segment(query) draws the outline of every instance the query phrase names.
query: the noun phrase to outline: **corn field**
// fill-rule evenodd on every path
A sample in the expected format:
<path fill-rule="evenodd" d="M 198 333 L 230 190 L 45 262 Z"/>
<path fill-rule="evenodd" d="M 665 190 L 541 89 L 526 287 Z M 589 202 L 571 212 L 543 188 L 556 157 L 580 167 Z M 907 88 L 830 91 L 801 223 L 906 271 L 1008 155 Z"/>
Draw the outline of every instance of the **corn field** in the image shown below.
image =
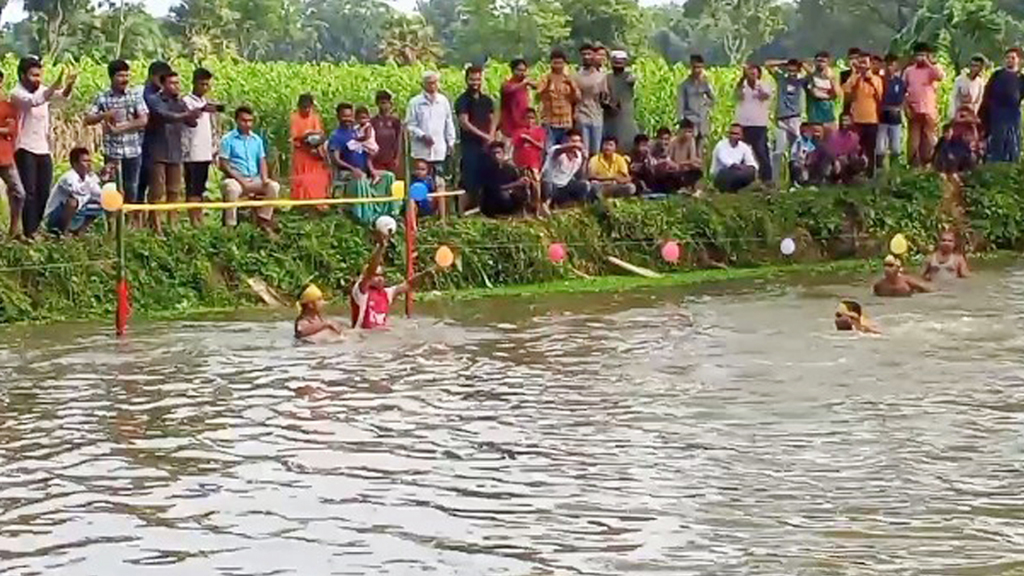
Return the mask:
<path fill-rule="evenodd" d="M 378 90 L 387 90 L 394 95 L 398 114 L 404 113 L 405 102 L 419 91 L 421 74 L 428 68 L 421 65 L 406 66 L 353 64 L 252 62 L 233 59 L 217 59 L 201 63 L 215 74 L 213 99 L 226 105 L 229 111 L 240 104 L 249 104 L 258 114 L 258 130 L 266 136 L 272 157 L 287 163 L 289 115 L 301 93 L 310 92 L 315 96 L 326 126 L 333 126 L 334 106 L 343 101 L 372 106 L 374 95 Z M 652 134 L 659 126 L 673 126 L 676 119 L 676 89 L 688 72 L 685 66 L 668 64 L 660 58 L 641 58 L 631 65 L 638 79 L 635 108 L 641 128 Z M 72 101 L 54 110 L 55 152 L 61 160 L 72 146 L 84 144 L 96 150 L 99 144 L 98 130 L 82 126 L 80 117 L 96 94 L 109 87 L 105 63 L 85 61 L 79 63 L 79 81 Z M 708 74 L 717 98 L 712 116 L 713 132 L 722 134 L 733 119 L 734 103 L 732 91 L 742 71 L 737 67 L 708 69 Z M 442 89 L 452 101 L 464 88 L 463 73 L 460 69 L 447 68 L 442 70 Z M 505 64 L 494 63 L 487 68 L 485 92 L 497 96 L 501 82 L 509 75 Z M 179 61 L 173 63 L 182 76 L 183 89 L 187 88 L 195 63 Z M 133 82 L 139 85 L 144 81 L 147 62 L 133 62 Z M 9 56 L 3 63 L 9 89 L 15 77 L 15 60 Z M 956 74 L 948 70 L 940 102 L 944 102 Z M 530 72 L 534 79 L 547 70 L 539 64 Z M 48 68 L 45 78 L 53 80 L 59 71 Z M 231 121 L 228 114 L 221 119 L 226 128 Z"/>

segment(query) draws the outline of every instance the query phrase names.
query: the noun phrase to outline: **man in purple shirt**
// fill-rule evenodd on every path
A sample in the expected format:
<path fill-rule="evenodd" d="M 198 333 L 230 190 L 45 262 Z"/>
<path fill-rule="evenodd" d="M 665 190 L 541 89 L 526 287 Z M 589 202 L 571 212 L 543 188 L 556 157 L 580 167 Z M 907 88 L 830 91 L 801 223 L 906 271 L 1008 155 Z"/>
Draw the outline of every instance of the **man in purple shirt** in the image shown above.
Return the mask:
<path fill-rule="evenodd" d="M 849 183 L 864 172 L 867 167 L 867 160 L 861 146 L 859 135 L 853 128 L 852 116 L 848 113 L 844 113 L 840 118 L 840 126 L 838 130 L 829 135 L 824 144 L 824 150 L 831 164 L 830 176 L 834 182 Z"/>

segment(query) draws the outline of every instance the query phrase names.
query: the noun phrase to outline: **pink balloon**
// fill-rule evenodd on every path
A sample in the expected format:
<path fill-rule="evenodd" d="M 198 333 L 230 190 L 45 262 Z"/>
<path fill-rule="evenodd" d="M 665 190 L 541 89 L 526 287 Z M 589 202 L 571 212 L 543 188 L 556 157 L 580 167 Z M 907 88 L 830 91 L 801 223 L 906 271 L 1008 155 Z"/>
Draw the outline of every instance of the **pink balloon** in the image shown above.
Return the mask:
<path fill-rule="evenodd" d="M 661 255 L 667 262 L 675 264 L 680 260 L 681 254 L 681 248 L 678 242 L 671 240 L 664 243 L 661 248 Z"/>
<path fill-rule="evenodd" d="M 566 257 L 566 249 L 563 243 L 553 243 L 548 246 L 548 256 L 551 261 L 556 264 L 562 262 Z"/>

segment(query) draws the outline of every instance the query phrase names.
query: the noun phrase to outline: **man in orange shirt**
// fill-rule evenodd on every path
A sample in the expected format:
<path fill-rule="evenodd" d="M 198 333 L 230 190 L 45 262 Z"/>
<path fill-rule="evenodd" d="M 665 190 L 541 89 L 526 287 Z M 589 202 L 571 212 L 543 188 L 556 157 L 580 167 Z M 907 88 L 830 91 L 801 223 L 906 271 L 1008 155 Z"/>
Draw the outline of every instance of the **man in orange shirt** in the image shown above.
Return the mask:
<path fill-rule="evenodd" d="M 14 143 L 17 133 L 17 110 L 9 101 L 3 90 L 3 72 L 0 70 L 0 179 L 5 183 L 9 203 L 10 219 L 9 234 L 12 239 L 20 236 L 21 214 L 25 198 L 25 192 L 17 171 L 14 161 Z"/>
<path fill-rule="evenodd" d="M 878 132 L 879 112 L 884 92 L 884 84 L 882 78 L 871 70 L 871 58 L 869 54 L 861 54 L 852 62 L 853 68 L 852 73 L 843 85 L 843 89 L 846 100 L 850 105 L 850 112 L 863 150 L 873 152 L 868 154 L 868 173 L 869 177 L 874 175 L 876 162 L 874 153 Z"/>
<path fill-rule="evenodd" d="M 566 136 L 567 131 L 573 127 L 574 115 L 574 107 L 580 98 L 580 91 L 574 80 L 566 72 L 567 57 L 564 52 L 558 49 L 553 49 L 550 55 L 550 63 L 551 71 L 542 77 L 537 87 L 537 92 L 541 105 L 541 114 L 542 124 L 547 132 L 547 142 L 551 144 L 560 144 Z"/>

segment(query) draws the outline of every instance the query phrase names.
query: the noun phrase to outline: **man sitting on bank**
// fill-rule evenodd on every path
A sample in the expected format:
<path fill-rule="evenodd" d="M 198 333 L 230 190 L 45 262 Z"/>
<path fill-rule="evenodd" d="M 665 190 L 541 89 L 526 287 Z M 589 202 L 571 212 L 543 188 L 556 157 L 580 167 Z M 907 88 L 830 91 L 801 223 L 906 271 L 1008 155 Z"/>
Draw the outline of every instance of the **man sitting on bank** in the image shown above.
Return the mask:
<path fill-rule="evenodd" d="M 70 152 L 71 169 L 63 174 L 51 191 L 44 213 L 44 220 L 50 232 L 59 235 L 69 232 L 76 236 L 82 234 L 96 218 L 103 213 L 100 203 L 101 188 L 100 179 L 92 170 L 91 154 L 86 148 L 77 147 Z M 113 170 L 104 169 L 107 174 Z M 117 166 L 113 163 L 111 169 Z"/>
<path fill-rule="evenodd" d="M 636 187 L 631 180 L 628 160 L 622 155 L 617 153 L 618 143 L 616 137 L 608 135 L 602 138 L 601 151 L 590 158 L 588 165 L 588 173 L 592 188 L 595 194 L 603 197 L 617 197 L 634 196 L 636 192 Z"/>
<path fill-rule="evenodd" d="M 727 138 L 722 139 L 714 148 L 711 169 L 715 185 L 721 192 L 737 192 L 747 187 L 753 183 L 757 175 L 758 165 L 750 146 L 742 140 L 743 134 L 742 127 L 738 124 L 731 124 Z"/>
<path fill-rule="evenodd" d="M 253 132 L 255 118 L 253 110 L 246 106 L 240 106 L 235 113 L 236 129 L 227 133 L 221 140 L 218 166 L 225 176 L 221 185 L 223 197 L 227 201 L 235 201 L 244 196 L 250 199 L 278 199 L 280 185 L 269 178 L 264 143 L 261 137 Z M 273 207 L 261 207 L 256 210 L 258 227 L 266 231 L 273 232 Z M 224 211 L 224 225 L 233 228 L 237 223 L 237 209 L 229 209 Z"/>

